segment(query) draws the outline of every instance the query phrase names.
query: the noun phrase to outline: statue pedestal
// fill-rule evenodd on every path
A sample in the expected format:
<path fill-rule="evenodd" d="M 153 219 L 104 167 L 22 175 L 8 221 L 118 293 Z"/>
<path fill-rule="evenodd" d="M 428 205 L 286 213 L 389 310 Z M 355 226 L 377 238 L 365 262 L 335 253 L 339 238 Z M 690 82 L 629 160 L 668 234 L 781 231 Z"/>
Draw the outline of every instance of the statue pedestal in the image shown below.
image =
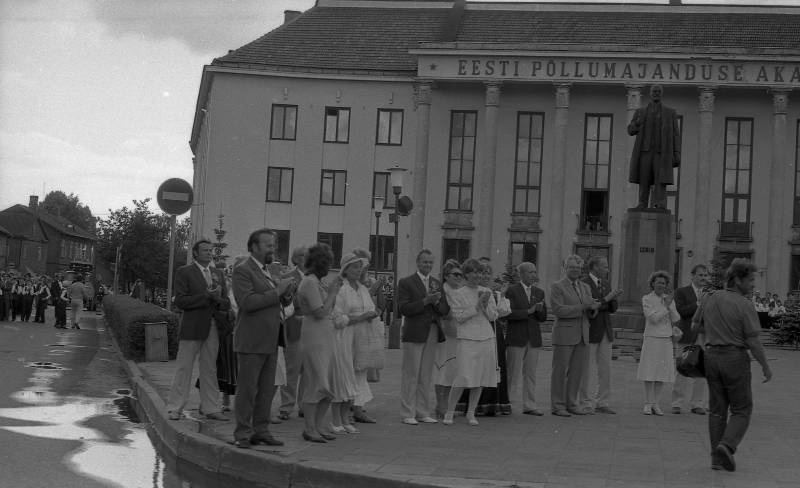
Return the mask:
<path fill-rule="evenodd" d="M 657 270 L 667 271 L 672 277 L 674 266 L 676 241 L 674 218 L 669 210 L 651 209 L 628 209 L 622 222 L 622 243 L 620 273 L 620 285 L 624 291 L 619 300 L 620 305 L 616 313 L 611 315 L 612 321 L 615 331 L 614 351 L 611 356 L 615 358 L 624 355 L 631 355 L 638 361 L 641 345 L 641 334 L 644 329 L 644 318 L 641 306 L 641 297 L 651 292 L 648 281 L 651 273 Z M 676 283 L 671 282 L 669 287 L 674 288 Z"/>

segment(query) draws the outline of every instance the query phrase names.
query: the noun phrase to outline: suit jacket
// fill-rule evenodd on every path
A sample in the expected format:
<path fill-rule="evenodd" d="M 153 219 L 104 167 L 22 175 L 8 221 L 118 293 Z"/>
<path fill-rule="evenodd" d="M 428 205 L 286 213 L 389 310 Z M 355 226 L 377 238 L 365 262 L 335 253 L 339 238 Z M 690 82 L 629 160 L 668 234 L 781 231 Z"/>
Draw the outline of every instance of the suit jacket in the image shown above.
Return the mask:
<path fill-rule="evenodd" d="M 294 343 L 299 341 L 301 334 L 302 320 L 302 316 L 300 313 L 300 308 L 295 295 L 293 302 L 294 308 L 294 314 L 284 320 L 284 329 L 285 339 L 287 343 Z M 280 276 L 280 279 L 290 278 L 294 278 L 298 284 L 302 281 L 303 275 L 297 267 L 291 271 Z"/>
<path fill-rule="evenodd" d="M 660 159 L 653 159 L 651 171 L 661 180 L 656 183 L 665 184 L 674 184 L 672 167 L 678 167 L 680 163 L 681 143 L 681 134 L 678 125 L 678 116 L 674 109 L 661 104 L 661 129 L 658 134 L 655 124 L 654 104 L 650 102 L 647 106 L 636 110 L 631 122 L 628 126 L 628 135 L 636 135 L 634 146 L 632 153 L 629 175 L 629 182 L 638 184 L 649 182 L 649 175 L 641 175 L 639 161 L 642 152 L 651 152 L 655 150 L 651 145 L 656 143 L 655 139 L 659 138 L 660 152 Z M 655 167 L 661 168 L 656 172 Z"/>
<path fill-rule="evenodd" d="M 576 292 L 569 279 L 564 278 L 552 284 L 550 294 L 552 311 L 555 316 L 552 335 L 554 345 L 575 345 L 581 342 L 589 343 L 589 326 L 588 316 L 583 308 L 583 304 L 591 301 L 591 291 L 586 283 L 578 280 L 577 284 L 580 297 Z"/>
<path fill-rule="evenodd" d="M 682 344 L 693 344 L 697 336 L 698 330 L 693 331 L 691 326 L 693 317 L 698 307 L 697 302 L 698 299 L 691 284 L 690 285 L 676 289 L 674 297 L 675 306 L 680 316 L 680 320 L 679 327 L 683 334 L 678 342 Z"/>
<path fill-rule="evenodd" d="M 592 298 L 600 301 L 601 305 L 595 317 L 589 317 L 590 328 L 589 333 L 589 337 L 590 343 L 600 343 L 604 335 L 608 338 L 609 342 L 613 342 L 614 333 L 610 318 L 610 314 L 615 312 L 618 307 L 618 303 L 616 299 L 606 302 L 605 297 L 611 290 L 611 285 L 607 280 L 600 278 L 600 284 L 599 288 L 588 274 L 583 280 L 590 288 Z"/>
<path fill-rule="evenodd" d="M 521 283 L 516 283 L 508 288 L 505 295 L 510 302 L 511 312 L 506 318 L 507 323 L 506 346 L 523 347 L 530 345 L 532 347 L 542 347 L 542 340 L 540 322 L 544 322 L 547 318 L 547 311 L 544 291 L 536 286 L 531 286 L 531 299 L 529 300 Z M 532 314 L 528 313 L 529 308 L 537 302 L 541 302 L 543 306 L 541 310 Z"/>
<path fill-rule="evenodd" d="M 277 284 L 267 278 L 263 271 L 253 259 L 249 259 L 233 269 L 233 286 L 234 296 L 239 308 L 233 343 L 234 351 L 242 353 L 269 354 L 277 352 L 281 323 L 282 302 L 277 290 Z"/>
<path fill-rule="evenodd" d="M 203 274 L 194 262 L 178 269 L 175 275 L 174 292 L 174 303 L 176 307 L 182 310 L 180 321 L 180 328 L 179 339 L 184 340 L 204 340 L 208 337 L 213 314 L 218 311 L 227 311 L 230 307 L 227 290 L 226 281 L 221 271 L 212 266 L 209 267 L 213 280 L 218 283 L 222 290 L 221 298 L 217 301 L 212 300 L 208 292 L 208 288 Z"/>
<path fill-rule="evenodd" d="M 426 343 L 431 326 L 437 327 L 438 343 L 446 340 L 441 324 L 441 318 L 449 313 L 449 308 L 440 282 L 431 276 L 429 280 L 429 285 L 442 291 L 442 297 L 438 303 L 425 305 L 423 300 L 427 294 L 423 282 L 415 272 L 413 275 L 401 279 L 398 283 L 397 297 L 400 314 L 404 316 L 402 335 L 402 342 Z"/>

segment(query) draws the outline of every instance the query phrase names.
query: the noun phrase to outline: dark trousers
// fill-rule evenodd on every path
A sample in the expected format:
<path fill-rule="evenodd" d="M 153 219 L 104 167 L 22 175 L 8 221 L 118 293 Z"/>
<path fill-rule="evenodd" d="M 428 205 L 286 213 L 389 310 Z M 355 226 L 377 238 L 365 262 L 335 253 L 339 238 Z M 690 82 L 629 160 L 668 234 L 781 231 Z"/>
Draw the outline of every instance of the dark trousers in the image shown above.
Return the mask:
<path fill-rule="evenodd" d="M 45 312 L 47 307 L 47 300 L 40 298 L 37 303 L 35 317 L 34 321 L 44 323 Z"/>
<path fill-rule="evenodd" d="M 17 316 L 18 315 L 22 316 L 23 310 L 22 295 L 18 294 L 14 294 L 12 297 L 11 310 L 11 315 L 12 321 L 15 321 Z"/>
<path fill-rule="evenodd" d="M 238 367 L 235 406 L 236 426 L 234 432 L 234 439 L 239 440 L 248 439 L 254 436 L 268 436 L 271 414 L 271 407 L 275 391 L 275 378 L 277 362 L 277 347 L 275 352 L 269 354 L 237 353 Z"/>
<path fill-rule="evenodd" d="M 22 295 L 22 321 L 29 321 L 32 314 L 33 309 L 34 295 Z"/>
<path fill-rule="evenodd" d="M 751 363 L 749 355 L 745 349 L 734 347 L 708 347 L 705 352 L 705 370 L 709 391 L 709 433 L 712 452 L 720 442 L 734 452 L 744 436 L 748 428 L 753 407 L 751 384 Z"/>
<path fill-rule="evenodd" d="M 10 317 L 11 309 L 11 292 L 7 290 L 3 290 L 3 294 L 0 298 L 0 321 L 6 321 Z"/>
<path fill-rule="evenodd" d="M 60 326 L 66 326 L 66 302 L 62 300 L 57 298 L 55 301 L 55 325 Z"/>

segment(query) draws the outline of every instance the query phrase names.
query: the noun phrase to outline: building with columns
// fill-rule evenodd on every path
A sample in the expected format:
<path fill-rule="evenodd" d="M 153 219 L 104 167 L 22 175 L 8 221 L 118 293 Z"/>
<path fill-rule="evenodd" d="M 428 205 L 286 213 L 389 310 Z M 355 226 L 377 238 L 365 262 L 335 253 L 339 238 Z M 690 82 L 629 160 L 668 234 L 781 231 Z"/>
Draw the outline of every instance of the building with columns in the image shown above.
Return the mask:
<path fill-rule="evenodd" d="M 401 275 L 414 269 L 414 255 L 423 247 L 433 250 L 440 265 L 446 257 L 489 256 L 497 269 L 526 260 L 537 262 L 541 283 L 548 284 L 561 276 L 560 259 L 571 253 L 608 256 L 614 284 L 620 282 L 621 225 L 626 210 L 637 203 L 637 186 L 627 183 L 633 140 L 626 129 L 635 109 L 647 105 L 652 84 L 664 86 L 664 103 L 678 111 L 682 133 L 682 162 L 667 193 L 676 222 L 676 276 L 686 284 L 692 265 L 716 258 L 749 257 L 759 268 L 757 288 L 784 295 L 800 281 L 800 108 L 790 102 L 792 90 L 800 87 L 800 8 L 617 4 L 489 3 L 456 1 L 320 0 L 306 12 L 287 11 L 284 24 L 266 35 L 219 58 L 204 68 L 190 142 L 193 152 L 195 201 L 191 214 L 194 236 L 209 236 L 223 213 L 230 254 L 243 253 L 248 232 L 261 225 L 278 229 L 283 262 L 290 247 L 319 241 L 331 244 L 337 253 L 357 246 L 378 249 L 377 265 L 386 271 L 397 258 Z M 401 217 L 399 247 L 396 252 L 387 208 L 377 220 L 373 208 L 374 196 L 393 198 L 387 171 L 396 164 L 408 169 L 402 193 L 415 202 L 410 217 Z"/>

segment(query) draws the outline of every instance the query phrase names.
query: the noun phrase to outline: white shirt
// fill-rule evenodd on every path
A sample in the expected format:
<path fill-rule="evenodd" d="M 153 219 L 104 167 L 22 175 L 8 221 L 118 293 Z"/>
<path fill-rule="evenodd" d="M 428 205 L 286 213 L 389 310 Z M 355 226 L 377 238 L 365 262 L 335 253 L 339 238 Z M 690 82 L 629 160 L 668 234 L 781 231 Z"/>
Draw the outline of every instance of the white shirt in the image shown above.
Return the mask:
<path fill-rule="evenodd" d="M 589 273 L 590 278 L 592 279 L 595 284 L 595 286 L 599 288 L 601 283 L 601 279 L 591 273 Z"/>
<path fill-rule="evenodd" d="M 692 283 L 692 287 L 695 293 L 698 303 L 699 303 L 702 292 L 702 289 L 698 288 Z"/>
<path fill-rule="evenodd" d="M 425 288 L 426 292 L 429 292 L 430 288 L 429 283 L 430 275 L 425 276 L 418 271 L 417 270 L 417 275 L 419 276 L 422 281 Z"/>
<path fill-rule="evenodd" d="M 250 257 L 262 271 L 264 275 L 268 278 L 269 281 L 274 282 L 274 281 L 267 267 L 267 264 L 260 263 L 256 258 L 251 255 Z"/>
<path fill-rule="evenodd" d="M 529 302 L 530 303 L 532 286 L 525 285 L 525 283 L 524 282 L 520 282 L 523 288 Z"/>
<path fill-rule="evenodd" d="M 195 261 L 195 263 L 200 270 L 204 277 L 206 281 L 208 286 L 212 286 L 212 275 L 209 267 L 207 265 L 206 267 L 202 266 L 199 262 Z"/>

